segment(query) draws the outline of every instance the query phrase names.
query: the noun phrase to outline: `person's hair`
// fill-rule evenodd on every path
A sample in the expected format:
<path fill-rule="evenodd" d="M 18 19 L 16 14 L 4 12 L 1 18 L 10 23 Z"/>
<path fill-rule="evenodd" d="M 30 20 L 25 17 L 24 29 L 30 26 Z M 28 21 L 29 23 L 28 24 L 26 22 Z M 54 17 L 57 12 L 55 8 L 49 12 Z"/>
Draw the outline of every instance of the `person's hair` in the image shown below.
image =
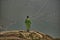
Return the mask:
<path fill-rule="evenodd" d="M 29 18 L 29 16 L 26 17 Z"/>

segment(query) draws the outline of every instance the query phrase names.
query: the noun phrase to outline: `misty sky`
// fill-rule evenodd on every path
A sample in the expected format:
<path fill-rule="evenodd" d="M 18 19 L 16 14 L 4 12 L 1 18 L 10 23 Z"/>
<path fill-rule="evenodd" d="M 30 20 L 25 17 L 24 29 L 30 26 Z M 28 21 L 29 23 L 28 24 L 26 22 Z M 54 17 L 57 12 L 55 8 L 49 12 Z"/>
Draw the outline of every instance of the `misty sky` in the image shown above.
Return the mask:
<path fill-rule="evenodd" d="M 32 20 L 31 30 L 34 30 L 39 31 L 52 36 L 55 37 L 60 37 L 60 33 L 59 28 L 60 30 L 59 24 L 60 26 L 60 20 L 59 16 L 60 10 L 59 12 L 60 8 L 60 0 L 0 0 L 0 24 L 3 24 L 6 31 L 7 30 L 26 30 L 24 21 L 27 15 L 30 16 L 31 22 Z"/>

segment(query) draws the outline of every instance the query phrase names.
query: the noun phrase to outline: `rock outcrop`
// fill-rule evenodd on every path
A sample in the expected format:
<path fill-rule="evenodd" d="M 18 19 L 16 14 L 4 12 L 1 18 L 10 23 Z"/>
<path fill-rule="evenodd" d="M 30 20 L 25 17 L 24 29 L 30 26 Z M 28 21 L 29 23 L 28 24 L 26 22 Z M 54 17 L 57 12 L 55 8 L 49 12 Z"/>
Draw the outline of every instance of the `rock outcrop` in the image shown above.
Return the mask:
<path fill-rule="evenodd" d="M 21 30 L 23 31 L 13 31 L 1 32 L 0 35 L 0 40 L 52 40 L 54 39 L 50 36 L 39 32 L 33 31 L 28 32 Z"/>

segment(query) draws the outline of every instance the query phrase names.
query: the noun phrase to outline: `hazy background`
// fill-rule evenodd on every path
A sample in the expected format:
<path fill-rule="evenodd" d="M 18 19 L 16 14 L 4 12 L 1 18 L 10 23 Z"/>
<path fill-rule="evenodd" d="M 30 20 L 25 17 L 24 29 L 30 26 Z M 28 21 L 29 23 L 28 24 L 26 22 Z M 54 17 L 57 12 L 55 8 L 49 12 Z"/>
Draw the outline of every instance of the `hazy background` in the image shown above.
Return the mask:
<path fill-rule="evenodd" d="M 27 15 L 31 17 L 30 18 L 32 22 L 31 30 L 39 31 L 52 36 L 55 37 L 60 37 L 60 30 L 59 32 L 60 28 L 60 25 L 59 27 L 60 23 L 60 17 L 59 19 L 60 14 L 59 16 L 60 10 L 60 0 L 0 0 L 0 24 L 4 25 L 3 26 L 2 28 L 0 25 L 1 29 L 0 27 L 1 31 L 2 31 L 6 30 L 4 31 L 9 30 L 26 30 L 24 21 Z"/>

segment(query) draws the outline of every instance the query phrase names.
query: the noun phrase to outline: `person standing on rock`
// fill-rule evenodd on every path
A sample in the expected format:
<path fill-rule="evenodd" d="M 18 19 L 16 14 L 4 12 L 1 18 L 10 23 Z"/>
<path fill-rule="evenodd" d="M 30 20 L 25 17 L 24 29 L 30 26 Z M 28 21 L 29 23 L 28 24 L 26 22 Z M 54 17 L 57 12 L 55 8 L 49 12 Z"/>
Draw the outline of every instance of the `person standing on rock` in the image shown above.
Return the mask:
<path fill-rule="evenodd" d="M 27 30 L 27 32 L 29 32 L 31 24 L 31 22 L 29 16 L 27 16 L 26 20 L 25 18 L 25 23 Z"/>

